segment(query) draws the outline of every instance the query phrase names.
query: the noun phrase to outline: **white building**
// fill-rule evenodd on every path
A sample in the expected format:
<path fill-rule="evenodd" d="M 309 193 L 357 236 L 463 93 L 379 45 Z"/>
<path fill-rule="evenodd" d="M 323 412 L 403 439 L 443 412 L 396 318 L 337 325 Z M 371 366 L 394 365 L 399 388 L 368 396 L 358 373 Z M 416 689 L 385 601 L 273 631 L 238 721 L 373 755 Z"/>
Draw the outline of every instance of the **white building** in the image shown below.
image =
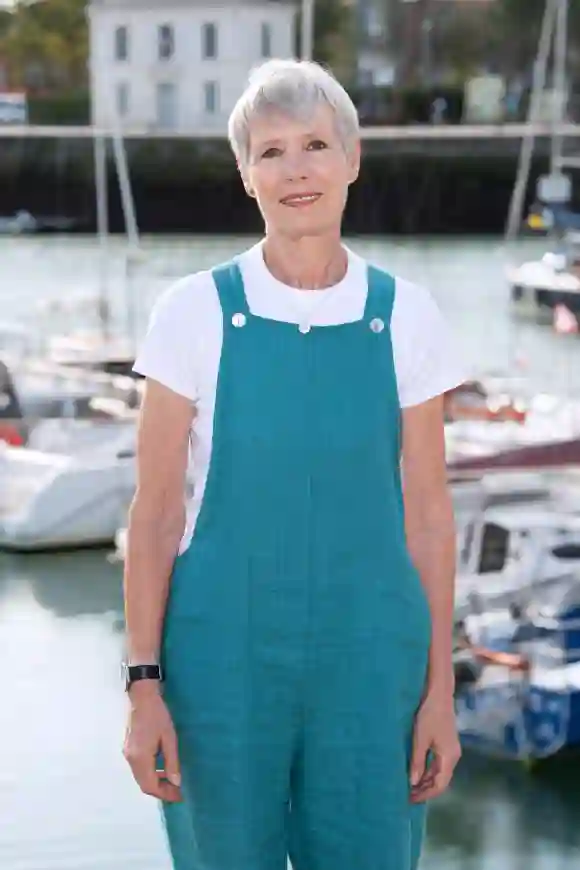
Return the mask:
<path fill-rule="evenodd" d="M 241 92 L 252 68 L 269 57 L 290 57 L 294 56 L 295 6 L 288 0 L 91 0 L 89 7 L 90 37 L 90 65 L 93 123 L 99 127 L 112 128 L 116 115 L 122 128 L 134 130 L 158 130 L 170 133 L 199 133 L 225 130 L 227 116 Z"/>

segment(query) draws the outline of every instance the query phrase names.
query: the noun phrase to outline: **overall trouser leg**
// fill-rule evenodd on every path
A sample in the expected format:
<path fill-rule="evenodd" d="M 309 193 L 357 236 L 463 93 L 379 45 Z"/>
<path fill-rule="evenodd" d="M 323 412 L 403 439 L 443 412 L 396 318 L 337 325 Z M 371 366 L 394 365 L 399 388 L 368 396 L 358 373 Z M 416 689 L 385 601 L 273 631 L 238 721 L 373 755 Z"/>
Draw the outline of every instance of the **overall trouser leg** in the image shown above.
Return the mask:
<path fill-rule="evenodd" d="M 424 685 L 430 629 L 427 599 L 406 550 L 400 477 L 400 414 L 389 327 L 395 282 L 371 269 L 367 307 L 362 322 L 314 329 L 303 336 L 294 325 L 254 318 L 248 309 L 239 270 L 231 264 L 214 272 L 224 317 L 224 338 L 217 392 L 211 467 L 191 546 L 175 563 L 162 642 L 167 702 L 176 727 L 183 781 L 184 804 L 165 807 L 166 826 L 176 870 L 283 870 L 289 850 L 295 870 L 415 870 L 421 848 L 423 808 L 410 805 L 409 755 L 414 719 Z"/>

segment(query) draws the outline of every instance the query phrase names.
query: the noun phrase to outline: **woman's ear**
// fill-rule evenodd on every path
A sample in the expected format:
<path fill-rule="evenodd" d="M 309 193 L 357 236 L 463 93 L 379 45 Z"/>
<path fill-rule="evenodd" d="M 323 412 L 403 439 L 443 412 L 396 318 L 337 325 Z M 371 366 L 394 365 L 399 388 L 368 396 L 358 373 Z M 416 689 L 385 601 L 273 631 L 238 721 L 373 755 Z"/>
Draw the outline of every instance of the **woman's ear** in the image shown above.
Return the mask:
<path fill-rule="evenodd" d="M 352 150 L 348 158 L 349 164 L 349 184 L 353 183 L 357 180 L 360 171 L 361 153 L 361 142 L 358 140 Z"/>
<path fill-rule="evenodd" d="M 243 169 L 243 168 L 239 162 L 237 162 L 237 166 L 243 185 L 248 196 L 254 198 L 255 196 L 253 189 L 246 174 Z"/>

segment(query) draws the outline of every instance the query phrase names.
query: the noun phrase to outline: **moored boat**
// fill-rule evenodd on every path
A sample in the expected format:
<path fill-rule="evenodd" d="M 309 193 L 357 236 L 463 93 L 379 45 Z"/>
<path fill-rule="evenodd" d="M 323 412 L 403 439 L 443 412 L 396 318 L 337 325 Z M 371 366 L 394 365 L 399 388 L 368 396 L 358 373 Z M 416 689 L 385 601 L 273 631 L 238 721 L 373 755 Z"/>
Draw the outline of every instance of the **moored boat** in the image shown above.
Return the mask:
<path fill-rule="evenodd" d="M 463 747 L 485 754 L 508 759 L 539 762 L 580 746 L 580 582 L 577 574 L 556 585 L 537 593 L 524 612 L 514 620 L 496 613 L 494 640 L 490 643 L 490 620 L 480 622 L 482 632 L 478 637 L 477 622 L 472 623 L 470 641 L 479 663 L 473 662 L 471 678 L 464 680 L 456 696 L 457 723 Z M 569 553 L 576 552 L 580 559 L 580 544 L 568 547 Z M 465 660 L 460 663 L 467 676 Z"/>

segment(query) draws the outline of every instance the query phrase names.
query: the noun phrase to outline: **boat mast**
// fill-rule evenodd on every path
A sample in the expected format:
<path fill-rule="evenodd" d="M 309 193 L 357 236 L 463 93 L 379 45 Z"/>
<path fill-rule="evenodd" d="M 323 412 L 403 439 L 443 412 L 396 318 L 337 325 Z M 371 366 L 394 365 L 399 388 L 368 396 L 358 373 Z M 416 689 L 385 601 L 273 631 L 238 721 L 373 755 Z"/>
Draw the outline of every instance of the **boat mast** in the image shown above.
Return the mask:
<path fill-rule="evenodd" d="M 559 0 L 556 15 L 556 22 L 554 42 L 554 54 L 553 87 L 555 94 L 555 101 L 553 121 L 554 125 L 552 140 L 551 157 L 551 165 L 550 169 L 552 174 L 561 173 L 564 168 L 574 166 L 574 159 L 567 160 L 564 153 L 564 145 L 565 139 L 563 127 L 567 119 L 567 101 L 568 90 L 567 67 L 568 31 L 568 6 L 569 0 Z M 575 164 L 580 165 L 580 160 Z"/>
<path fill-rule="evenodd" d="M 517 174 L 509 210 L 504 240 L 509 243 L 514 241 L 521 226 L 534 149 L 537 126 L 542 117 L 543 99 L 546 87 L 553 44 L 555 49 L 553 59 L 552 82 L 558 96 L 552 102 L 551 133 L 552 148 L 551 153 L 551 175 L 560 173 L 565 164 L 563 151 L 565 114 L 567 85 L 566 76 L 568 0 L 547 0 L 542 23 L 537 56 L 534 67 L 532 88 L 527 123 L 520 151 Z"/>
<path fill-rule="evenodd" d="M 103 341 L 109 339 L 110 326 L 108 292 L 109 274 L 109 230 L 108 207 L 107 150 L 106 139 L 101 130 L 94 130 L 93 135 L 97 216 L 97 227 L 99 247 L 99 281 L 97 303 L 97 312 Z"/>
<path fill-rule="evenodd" d="M 103 130 L 93 129 L 97 215 L 97 226 L 99 246 L 99 287 L 97 303 L 97 310 L 102 338 L 105 342 L 111 338 L 111 316 L 109 294 L 109 236 L 107 146 L 108 134 L 112 141 L 115 168 L 120 190 L 125 227 L 128 243 L 124 261 L 125 303 L 128 337 L 135 342 L 136 320 L 135 304 L 129 287 L 133 264 L 140 259 L 140 239 L 124 139 L 119 120 L 115 114 L 113 128 L 107 135 Z"/>
<path fill-rule="evenodd" d="M 120 191 L 126 234 L 128 243 L 124 258 L 123 292 L 124 298 L 125 327 L 131 355 L 136 353 L 138 318 L 137 311 L 136 288 L 133 280 L 135 268 L 141 260 L 140 239 L 125 143 L 119 116 L 114 111 L 112 138 L 113 148 L 116 170 Z"/>
<path fill-rule="evenodd" d="M 505 242 L 513 242 L 520 229 L 532 163 L 536 134 L 536 126 L 541 117 L 542 109 L 542 100 L 546 87 L 548 68 L 556 23 L 560 18 L 560 7 L 567 13 L 567 0 L 546 0 L 546 4 L 534 70 L 527 122 L 520 151 L 517 174 L 509 209 L 505 235 Z"/>

